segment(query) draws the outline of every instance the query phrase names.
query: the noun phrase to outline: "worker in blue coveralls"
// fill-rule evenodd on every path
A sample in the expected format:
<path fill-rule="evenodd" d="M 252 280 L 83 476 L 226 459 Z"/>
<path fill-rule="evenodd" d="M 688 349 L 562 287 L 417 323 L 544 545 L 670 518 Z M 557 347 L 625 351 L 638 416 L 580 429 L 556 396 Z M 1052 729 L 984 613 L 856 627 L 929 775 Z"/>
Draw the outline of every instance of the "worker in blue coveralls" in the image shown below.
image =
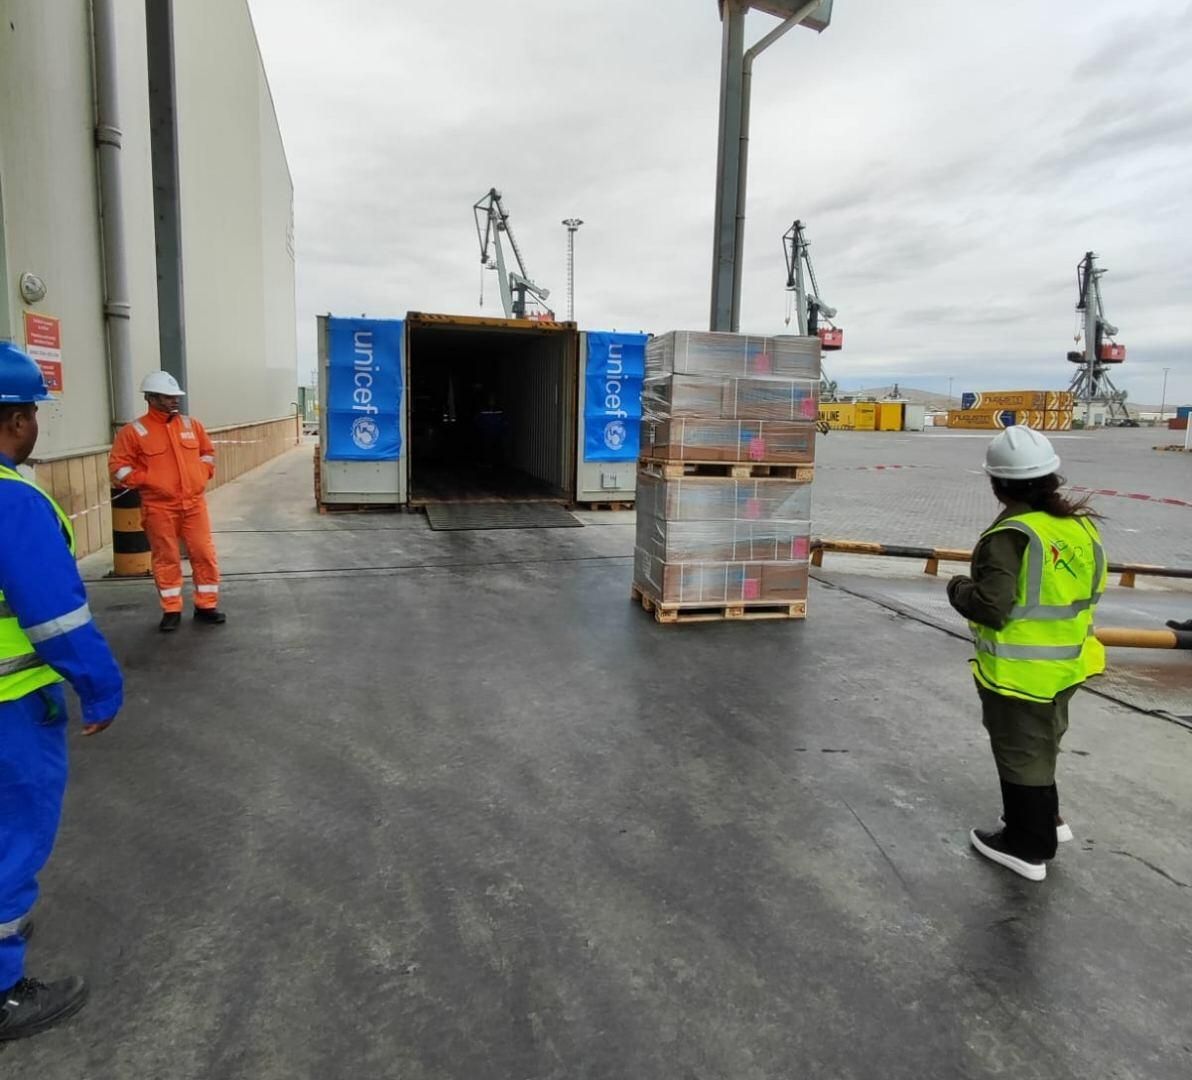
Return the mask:
<path fill-rule="evenodd" d="M 0 1042 L 38 1033 L 79 1011 L 87 999 L 85 980 L 74 976 L 46 984 L 24 975 L 25 946 L 31 930 L 29 915 L 38 894 L 37 875 L 50 856 L 59 822 L 67 776 L 67 714 L 62 682 L 68 680 L 81 700 L 84 736 L 104 731 L 120 710 L 123 699 L 122 675 L 104 639 L 92 620 L 85 590 L 75 564 L 73 531 L 69 519 L 52 499 L 16 470 L 32 453 L 38 435 L 37 402 L 49 396 L 39 368 L 31 358 L 9 343 L 0 342 Z"/>

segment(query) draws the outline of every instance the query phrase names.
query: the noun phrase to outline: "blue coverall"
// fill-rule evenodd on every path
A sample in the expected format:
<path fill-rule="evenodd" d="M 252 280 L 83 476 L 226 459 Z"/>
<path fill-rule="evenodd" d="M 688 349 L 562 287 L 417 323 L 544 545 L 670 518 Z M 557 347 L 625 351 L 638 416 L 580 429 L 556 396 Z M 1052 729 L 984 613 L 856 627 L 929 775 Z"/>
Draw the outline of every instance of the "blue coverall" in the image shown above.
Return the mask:
<path fill-rule="evenodd" d="M 15 932 L 22 918 L 31 911 L 38 894 L 36 877 L 51 853 L 60 817 L 67 776 L 67 712 L 61 682 L 33 692 L 15 701 L 0 702 L 0 991 L 12 987 L 23 977 L 24 939 Z M 86 592 L 60 523 L 48 499 L 27 484 L 0 479 L 0 589 L 22 628 L 39 626 L 87 605 Z M 123 702 L 123 679 L 111 651 L 94 622 L 88 622 L 35 643 L 36 654 L 70 683 L 80 698 L 84 723 L 102 723 L 115 718 Z M 0 464 L 13 468 L 13 463 L 0 454 Z"/>

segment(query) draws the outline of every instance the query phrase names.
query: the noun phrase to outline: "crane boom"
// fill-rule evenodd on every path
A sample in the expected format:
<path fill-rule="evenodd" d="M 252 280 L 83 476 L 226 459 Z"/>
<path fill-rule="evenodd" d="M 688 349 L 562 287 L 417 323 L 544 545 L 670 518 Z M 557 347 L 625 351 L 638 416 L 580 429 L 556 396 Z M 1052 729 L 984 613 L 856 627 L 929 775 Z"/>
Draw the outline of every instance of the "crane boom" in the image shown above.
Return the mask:
<path fill-rule="evenodd" d="M 474 205 L 474 217 L 480 249 L 481 262 L 484 269 L 496 269 L 504 311 L 507 318 L 525 318 L 527 314 L 527 296 L 531 297 L 541 305 L 548 315 L 553 316 L 546 303 L 551 291 L 538 285 L 529 277 L 524 260 L 509 221 L 509 215 L 503 204 L 501 193 L 494 187 Z M 507 238 L 517 266 L 517 271 L 508 270 L 501 235 Z"/>
<path fill-rule="evenodd" d="M 801 335 L 818 336 L 825 351 L 840 350 L 843 345 L 843 331 L 831 323 L 838 312 L 822 299 L 810 255 L 803 221 L 797 219 L 782 237 L 787 271 L 786 289 L 791 295 L 788 305 L 793 304 L 798 331 Z M 821 399 L 835 400 L 836 383 L 831 381 L 821 369 Z M 789 325 L 791 316 L 789 305 L 786 323 Z"/>

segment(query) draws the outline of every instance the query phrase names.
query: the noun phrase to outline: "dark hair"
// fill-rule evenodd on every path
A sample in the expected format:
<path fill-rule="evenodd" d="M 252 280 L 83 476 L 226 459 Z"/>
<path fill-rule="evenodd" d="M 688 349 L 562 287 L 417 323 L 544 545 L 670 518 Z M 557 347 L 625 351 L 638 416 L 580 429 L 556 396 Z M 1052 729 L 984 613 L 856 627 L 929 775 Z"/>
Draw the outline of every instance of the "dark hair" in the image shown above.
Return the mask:
<path fill-rule="evenodd" d="M 995 496 L 1003 503 L 1025 503 L 1034 511 L 1045 512 L 1056 517 L 1084 517 L 1101 518 L 1100 514 L 1089 505 L 1091 495 L 1073 498 L 1062 493 L 1060 489 L 1066 484 L 1065 478 L 1058 474 L 1054 473 L 1043 477 L 1019 480 L 990 477 Z"/>
<path fill-rule="evenodd" d="M 18 415 L 22 415 L 28 418 L 31 414 L 32 405 L 29 403 L 0 403 L 0 427 L 8 424 L 12 418 Z"/>

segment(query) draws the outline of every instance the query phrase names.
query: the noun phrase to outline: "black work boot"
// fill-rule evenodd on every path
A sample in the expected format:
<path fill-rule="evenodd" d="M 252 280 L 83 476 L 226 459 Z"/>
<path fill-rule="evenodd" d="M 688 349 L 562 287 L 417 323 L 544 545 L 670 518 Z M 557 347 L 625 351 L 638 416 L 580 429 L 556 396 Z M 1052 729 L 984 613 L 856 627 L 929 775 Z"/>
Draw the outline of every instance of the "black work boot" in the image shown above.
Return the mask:
<path fill-rule="evenodd" d="M 161 632 L 171 632 L 179 629 L 181 621 L 181 612 L 164 612 L 158 627 Z"/>
<path fill-rule="evenodd" d="M 196 608 L 194 612 L 194 619 L 199 622 L 215 625 L 223 625 L 226 621 L 226 615 L 217 609 L 200 609 Z"/>
<path fill-rule="evenodd" d="M 80 1010 L 86 1002 L 88 994 L 87 985 L 81 977 L 74 976 L 47 984 L 25 977 L 0 997 L 0 1041 L 20 1039 L 39 1033 L 72 1016 Z"/>

